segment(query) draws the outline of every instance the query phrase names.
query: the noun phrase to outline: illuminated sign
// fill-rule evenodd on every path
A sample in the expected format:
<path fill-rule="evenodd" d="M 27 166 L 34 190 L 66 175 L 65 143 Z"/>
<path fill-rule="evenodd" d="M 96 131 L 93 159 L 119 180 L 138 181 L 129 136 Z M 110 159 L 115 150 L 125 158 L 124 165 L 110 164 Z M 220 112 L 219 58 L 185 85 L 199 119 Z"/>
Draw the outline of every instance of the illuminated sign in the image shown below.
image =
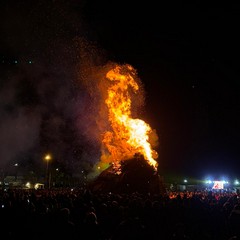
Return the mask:
<path fill-rule="evenodd" d="M 224 182 L 222 181 L 213 181 L 214 184 L 213 185 L 212 189 L 224 189 Z"/>

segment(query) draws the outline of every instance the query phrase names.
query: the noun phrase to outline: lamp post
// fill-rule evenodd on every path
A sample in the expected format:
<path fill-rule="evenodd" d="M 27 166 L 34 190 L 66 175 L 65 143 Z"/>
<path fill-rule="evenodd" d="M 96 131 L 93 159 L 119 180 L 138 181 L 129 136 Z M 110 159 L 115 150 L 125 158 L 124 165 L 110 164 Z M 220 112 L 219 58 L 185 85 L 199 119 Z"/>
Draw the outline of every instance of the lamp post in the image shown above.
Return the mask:
<path fill-rule="evenodd" d="M 14 166 L 16 168 L 15 175 L 15 181 L 17 181 L 18 169 L 18 163 L 15 163 Z"/>
<path fill-rule="evenodd" d="M 50 183 L 49 168 L 49 161 L 52 159 L 50 154 L 46 154 L 48 155 L 45 155 L 44 159 L 46 162 L 46 183 L 48 190 L 50 187 Z"/>

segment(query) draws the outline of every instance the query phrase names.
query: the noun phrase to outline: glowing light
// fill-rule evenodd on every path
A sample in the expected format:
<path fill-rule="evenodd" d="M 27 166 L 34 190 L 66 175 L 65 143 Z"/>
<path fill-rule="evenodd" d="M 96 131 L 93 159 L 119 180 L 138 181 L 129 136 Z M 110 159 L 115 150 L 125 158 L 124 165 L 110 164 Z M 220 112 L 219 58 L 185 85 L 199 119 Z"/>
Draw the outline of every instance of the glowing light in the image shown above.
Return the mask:
<path fill-rule="evenodd" d="M 206 184 L 210 184 L 213 183 L 211 180 L 206 180 Z"/>
<path fill-rule="evenodd" d="M 212 189 L 224 189 L 224 181 L 214 181 L 214 183 Z"/>
<path fill-rule="evenodd" d="M 44 188 L 44 184 L 38 183 L 37 182 L 34 186 L 34 190 L 35 188 L 36 190 L 39 189 L 43 189 Z"/>
<path fill-rule="evenodd" d="M 235 180 L 234 183 L 235 185 L 239 185 L 239 181 L 237 180 Z"/>
<path fill-rule="evenodd" d="M 48 154 L 43 158 L 47 161 L 51 160 L 51 156 L 52 155 Z"/>

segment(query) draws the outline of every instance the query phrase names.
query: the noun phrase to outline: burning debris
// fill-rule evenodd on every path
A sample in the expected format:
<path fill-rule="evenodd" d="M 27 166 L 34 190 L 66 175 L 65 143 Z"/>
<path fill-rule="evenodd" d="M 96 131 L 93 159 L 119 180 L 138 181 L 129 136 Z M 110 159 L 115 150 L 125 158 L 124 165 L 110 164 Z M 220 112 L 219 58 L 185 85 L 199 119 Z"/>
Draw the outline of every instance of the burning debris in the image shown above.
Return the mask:
<path fill-rule="evenodd" d="M 153 166 L 149 165 L 145 160 L 142 155 L 136 155 L 134 158 L 126 160 L 121 163 L 121 173 L 119 174 L 116 172 L 113 165 L 106 169 L 93 181 L 89 184 L 89 188 L 90 188 L 92 192 L 109 193 L 109 192 L 116 193 L 124 193 L 128 194 L 136 192 L 144 194 L 150 193 L 155 194 L 163 193 L 165 191 L 164 189 L 163 182 L 161 178 Z"/>

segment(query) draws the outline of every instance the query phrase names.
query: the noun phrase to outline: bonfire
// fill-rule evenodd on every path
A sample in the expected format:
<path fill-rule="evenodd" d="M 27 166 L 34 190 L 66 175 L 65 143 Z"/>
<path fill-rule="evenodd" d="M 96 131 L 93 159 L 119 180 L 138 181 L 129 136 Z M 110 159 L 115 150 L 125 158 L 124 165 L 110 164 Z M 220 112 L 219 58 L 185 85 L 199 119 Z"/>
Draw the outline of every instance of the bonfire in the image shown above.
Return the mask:
<path fill-rule="evenodd" d="M 143 192 L 159 192 L 160 186 L 160 179 L 157 170 L 158 164 L 157 160 L 158 154 L 152 147 L 150 143 L 150 136 L 153 132 L 149 124 L 138 118 L 133 118 L 132 113 L 132 102 L 131 97 L 135 94 L 137 95 L 140 88 L 136 71 L 131 65 L 116 65 L 106 73 L 104 81 L 108 81 L 108 85 L 105 102 L 108 110 L 108 120 L 110 128 L 102 134 L 102 153 L 101 162 L 108 163 L 109 167 L 100 174 L 91 185 L 92 190 L 97 191 L 134 192 L 132 191 Z"/>

